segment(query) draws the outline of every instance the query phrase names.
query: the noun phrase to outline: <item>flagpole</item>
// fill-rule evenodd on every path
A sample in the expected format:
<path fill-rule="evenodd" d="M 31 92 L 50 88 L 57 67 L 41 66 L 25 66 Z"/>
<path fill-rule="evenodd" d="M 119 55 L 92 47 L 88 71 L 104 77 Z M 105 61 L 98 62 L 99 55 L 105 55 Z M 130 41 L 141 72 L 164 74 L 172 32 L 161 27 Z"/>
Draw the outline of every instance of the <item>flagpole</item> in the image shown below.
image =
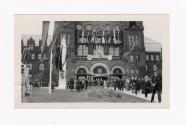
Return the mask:
<path fill-rule="evenodd" d="M 51 93 L 51 86 L 52 82 L 51 84 L 52 80 L 52 52 L 51 50 L 50 59 L 50 72 L 49 76 L 50 74 L 49 79 L 49 85 L 48 88 L 49 86 L 48 91 L 50 95 Z"/>

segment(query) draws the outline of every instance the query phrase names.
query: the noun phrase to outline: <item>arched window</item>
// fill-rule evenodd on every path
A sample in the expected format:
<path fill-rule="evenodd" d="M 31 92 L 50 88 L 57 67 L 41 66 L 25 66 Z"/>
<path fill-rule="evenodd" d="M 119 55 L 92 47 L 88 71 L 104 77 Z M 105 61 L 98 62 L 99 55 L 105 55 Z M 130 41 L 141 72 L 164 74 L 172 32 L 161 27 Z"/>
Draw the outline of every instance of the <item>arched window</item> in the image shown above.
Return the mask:
<path fill-rule="evenodd" d="M 107 72 L 105 68 L 106 67 L 100 66 L 98 66 L 94 68 L 93 71 L 94 74 L 106 74 Z"/>
<path fill-rule="evenodd" d="M 159 55 L 156 55 L 156 61 L 157 61 L 161 60 L 159 59 Z"/>
<path fill-rule="evenodd" d="M 120 68 L 116 68 L 113 70 L 113 74 L 122 74 L 122 70 Z"/>
<path fill-rule="evenodd" d="M 44 64 L 42 63 L 40 64 L 39 65 L 39 69 L 40 71 L 44 70 Z"/>
<path fill-rule="evenodd" d="M 149 55 L 146 55 L 146 61 L 149 61 Z"/>
<path fill-rule="evenodd" d="M 154 61 L 154 55 L 151 55 L 151 61 Z"/>
<path fill-rule="evenodd" d="M 80 68 L 77 70 L 77 74 L 87 74 L 87 72 L 85 68 Z"/>

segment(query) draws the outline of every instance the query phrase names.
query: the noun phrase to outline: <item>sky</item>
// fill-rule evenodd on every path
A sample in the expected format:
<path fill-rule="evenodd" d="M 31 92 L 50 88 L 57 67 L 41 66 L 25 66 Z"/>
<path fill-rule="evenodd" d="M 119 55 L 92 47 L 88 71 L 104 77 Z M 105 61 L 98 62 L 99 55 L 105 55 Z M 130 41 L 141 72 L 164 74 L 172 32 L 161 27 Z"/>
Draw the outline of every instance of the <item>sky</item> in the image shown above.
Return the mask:
<path fill-rule="evenodd" d="M 144 29 L 144 35 L 150 38 L 155 41 L 160 42 L 158 43 L 166 42 L 168 41 L 169 31 L 169 17 L 166 15 L 121 15 L 112 16 L 113 18 L 105 16 L 96 16 L 94 15 L 87 17 L 86 16 L 80 17 L 77 15 L 68 15 L 70 16 L 64 15 L 17 15 L 15 19 L 16 19 L 16 23 L 15 24 L 18 29 L 19 27 L 19 30 L 21 34 L 30 35 L 41 35 L 42 33 L 42 21 L 46 20 L 51 22 L 50 23 L 49 34 L 52 34 L 54 26 L 54 21 L 71 20 L 79 20 L 83 19 L 83 21 L 88 19 L 89 20 L 97 20 L 97 19 L 101 20 L 106 18 L 106 20 L 118 20 L 129 21 L 134 20 L 139 21 L 143 21 Z"/>

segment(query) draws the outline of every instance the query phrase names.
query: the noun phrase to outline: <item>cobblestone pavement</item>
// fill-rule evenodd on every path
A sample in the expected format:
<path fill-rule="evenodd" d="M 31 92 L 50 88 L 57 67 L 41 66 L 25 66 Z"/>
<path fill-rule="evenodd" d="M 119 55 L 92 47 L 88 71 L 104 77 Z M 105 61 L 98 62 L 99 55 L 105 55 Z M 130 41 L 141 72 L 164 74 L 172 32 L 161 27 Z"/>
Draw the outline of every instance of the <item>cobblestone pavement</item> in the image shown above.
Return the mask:
<path fill-rule="evenodd" d="M 133 95 L 118 91 L 114 91 L 114 90 L 101 87 L 89 87 L 88 90 L 84 90 L 80 92 L 75 91 L 77 90 L 59 89 L 55 89 L 50 95 L 48 92 L 48 88 L 32 88 L 32 90 L 31 95 L 27 97 L 27 102 L 99 102 L 118 102 L 137 103 L 150 103 L 149 100 L 141 98 L 142 97 L 137 97 Z"/>

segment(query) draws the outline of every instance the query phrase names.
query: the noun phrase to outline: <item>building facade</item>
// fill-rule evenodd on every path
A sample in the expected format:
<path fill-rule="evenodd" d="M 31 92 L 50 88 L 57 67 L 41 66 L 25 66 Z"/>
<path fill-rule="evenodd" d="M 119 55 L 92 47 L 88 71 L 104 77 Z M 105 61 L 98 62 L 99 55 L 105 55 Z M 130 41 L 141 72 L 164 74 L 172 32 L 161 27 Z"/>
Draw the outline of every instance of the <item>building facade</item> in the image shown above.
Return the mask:
<path fill-rule="evenodd" d="M 158 71 L 161 76 L 162 74 L 162 49 L 161 44 L 156 41 L 153 40 L 147 37 L 145 37 L 145 47 L 146 51 L 145 49 L 146 55 L 145 59 L 146 61 L 146 70 L 148 75 L 153 74 L 153 72 Z"/>
<path fill-rule="evenodd" d="M 60 46 L 62 38 L 61 39 L 62 34 L 67 36 L 69 36 L 65 38 L 67 42 L 67 47 L 70 46 L 70 52 L 66 61 L 66 71 L 65 76 L 66 80 L 72 79 L 90 79 L 92 80 L 97 79 L 101 79 L 110 80 L 114 78 L 123 78 L 127 77 L 136 76 L 143 77 L 148 73 L 147 69 L 150 73 L 151 69 L 152 59 L 153 59 L 151 55 L 154 55 L 154 58 L 158 59 L 157 54 L 160 60 L 160 53 L 153 53 L 145 51 L 144 37 L 144 29 L 142 21 L 88 21 L 81 21 L 79 22 L 60 22 L 60 26 L 58 27 L 58 31 L 56 37 L 56 42 L 54 46 L 54 50 Z M 33 79 L 37 79 L 45 81 L 49 81 L 49 58 L 46 54 L 41 61 L 41 48 L 40 50 L 41 42 L 41 36 L 27 36 L 27 38 L 22 38 L 22 52 L 25 47 L 31 46 L 32 50 L 32 55 L 30 61 L 30 73 Z M 59 79 L 59 73 L 53 63 L 52 80 L 57 82 Z M 51 42 L 51 37 L 49 37 L 47 42 L 46 53 L 49 49 L 49 45 Z M 147 60 L 150 55 L 151 61 Z"/>

